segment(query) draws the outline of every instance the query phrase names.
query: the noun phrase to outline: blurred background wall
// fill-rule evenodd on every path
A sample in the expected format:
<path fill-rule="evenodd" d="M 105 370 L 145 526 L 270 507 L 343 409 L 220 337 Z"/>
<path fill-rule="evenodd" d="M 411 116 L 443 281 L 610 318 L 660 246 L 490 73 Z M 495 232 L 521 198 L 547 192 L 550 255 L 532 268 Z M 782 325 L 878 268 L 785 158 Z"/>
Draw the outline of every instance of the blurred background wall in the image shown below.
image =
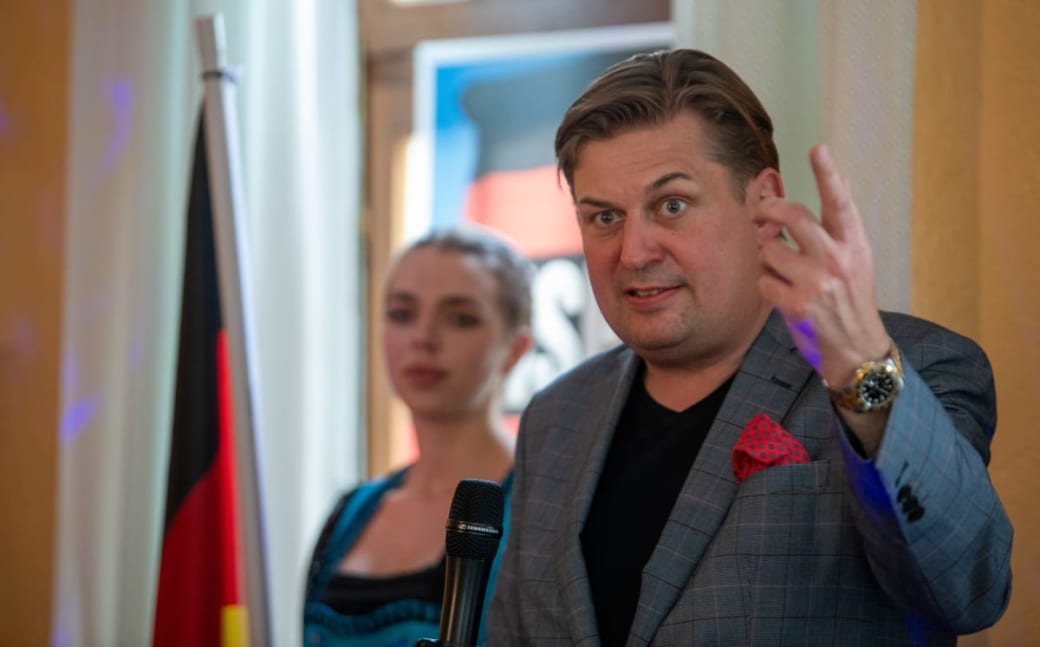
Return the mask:
<path fill-rule="evenodd" d="M 1040 258 L 1037 253 L 1040 225 L 1034 205 L 1040 201 L 1040 122 L 1034 117 L 1040 108 L 1040 41 L 1040 4 L 1026 0 L 939 2 L 919 2 L 913 144 L 913 207 L 911 214 L 912 311 L 944 324 L 979 341 L 993 363 L 998 397 L 998 428 L 992 448 L 991 477 L 1015 527 L 1012 600 L 1006 615 L 993 629 L 961 642 L 967 645 L 1031 645 L 1040 642 L 1040 510 L 1036 503 L 1040 482 L 1035 463 L 1040 454 L 1040 436 L 1036 431 L 1036 396 L 1040 388 Z"/>
<path fill-rule="evenodd" d="M 812 199 L 799 170 L 804 161 L 798 138 L 833 140 L 857 196 L 878 210 L 863 209 L 877 251 L 883 302 L 935 320 L 978 340 L 988 352 L 996 370 L 1000 417 L 990 472 L 1015 525 L 1014 586 L 1010 611 L 994 628 L 961 641 L 970 645 L 1029 645 L 1040 641 L 1040 519 L 1033 502 L 1040 484 L 1033 462 L 1040 453 L 1031 407 L 1040 384 L 1040 263 L 1034 251 L 1040 228 L 1033 206 L 1040 201 L 1040 127 L 1032 115 L 1039 105 L 1040 6 L 1028 0 L 942 0 L 855 2 L 718 1 L 655 3 L 573 2 L 394 3 L 384 0 L 360 1 L 358 11 L 361 90 L 365 129 L 363 171 L 351 169 L 348 153 L 339 168 L 363 188 L 362 255 L 348 261 L 360 274 L 370 311 L 392 248 L 402 238 L 403 164 L 411 122 L 411 52 L 419 40 L 674 19 L 677 41 L 716 53 L 746 75 L 778 117 L 779 131 L 791 120 L 794 140 L 784 154 L 785 176 L 800 198 Z M 84 530 L 62 524 L 59 509 L 59 432 L 62 422 L 62 329 L 67 293 L 69 215 L 67 172 L 71 145 L 73 52 L 90 55 L 73 37 L 88 15 L 74 0 L 0 3 L 0 520 L 0 644 L 45 644 L 52 641 L 58 540 Z M 381 367 L 362 352 L 343 353 L 345 361 L 368 374 L 367 417 L 362 407 L 341 413 L 345 422 L 332 460 L 341 466 L 318 487 L 306 514 L 294 513 L 287 522 L 313 526 L 335 489 L 403 460 L 401 444 L 385 431 L 393 425 Z M 148 615 L 148 575 L 123 576 L 122 583 L 100 585 L 115 598 L 79 611 L 99 614 L 66 644 L 146 643 L 150 617 L 119 621 L 121 595 L 137 596 L 136 613 Z M 289 579 L 308 541 L 309 527 L 298 532 L 281 572 Z M 124 530 L 143 542 L 155 541 L 157 520 L 151 516 Z M 773 70 L 753 53 L 776 50 L 801 65 Z M 316 440 L 297 460 L 303 470 L 328 451 Z M 888 162 L 886 168 L 862 166 L 863 134 L 875 158 Z M 878 118 L 891 113 L 878 133 L 846 129 Z M 350 100 L 336 99 L 323 119 L 353 110 Z M 310 433 L 291 418 L 282 413 L 287 435 Z M 333 227 L 348 247 L 356 231 L 341 222 Z M 885 76 L 893 61 L 909 61 L 898 78 Z M 368 459 L 351 468 L 350 451 L 355 444 Z M 285 595 L 280 614 L 294 616 L 292 595 Z M 293 505 L 291 490 L 279 489 L 279 506 Z M 158 499 L 160 478 L 152 476 L 150 498 Z M 186 161 L 187 137 L 172 159 Z M 238 3 L 209 3 L 235 13 Z M 337 384 L 361 396 L 342 376 Z M 162 466 L 162 454 L 146 459 Z M 190 125 L 191 113 L 176 118 Z"/>
<path fill-rule="evenodd" d="M 49 641 L 50 604 L 57 483 L 57 432 L 64 237 L 65 175 L 69 77 L 70 23 L 68 2 L 61 0 L 46 3 L 0 2 L 0 520 L 0 579 L 0 645 L 43 645 Z"/>
<path fill-rule="evenodd" d="M 361 194 L 358 30 L 354 3 L 284 3 L 279 0 L 162 2 L 57 0 L 53 2 L 0 2 L 0 207 L 3 410 L 0 419 L 4 529 L 0 543 L 3 607 L 0 613 L 0 644 L 133 645 L 150 642 L 167 476 L 189 166 L 202 93 L 193 19 L 219 10 L 227 26 L 227 57 L 239 82 L 235 99 L 243 177 L 253 325 L 256 424 L 267 529 L 265 538 L 274 644 L 291 644 L 299 635 L 299 603 L 313 535 L 337 492 L 357 480 L 362 467 L 361 292 L 359 225 Z"/>

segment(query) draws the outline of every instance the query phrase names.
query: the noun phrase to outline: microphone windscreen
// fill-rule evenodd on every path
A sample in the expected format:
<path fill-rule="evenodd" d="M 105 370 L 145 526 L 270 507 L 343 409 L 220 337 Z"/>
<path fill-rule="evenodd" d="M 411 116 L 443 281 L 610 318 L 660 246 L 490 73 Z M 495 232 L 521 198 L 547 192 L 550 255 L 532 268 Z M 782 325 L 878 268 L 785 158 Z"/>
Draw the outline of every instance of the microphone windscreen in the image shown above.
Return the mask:
<path fill-rule="evenodd" d="M 500 483 L 479 479 L 466 479 L 459 482 L 453 498 L 446 526 L 446 555 L 453 557 L 482 560 L 493 558 L 497 551 L 502 532 L 504 504 L 504 492 Z"/>

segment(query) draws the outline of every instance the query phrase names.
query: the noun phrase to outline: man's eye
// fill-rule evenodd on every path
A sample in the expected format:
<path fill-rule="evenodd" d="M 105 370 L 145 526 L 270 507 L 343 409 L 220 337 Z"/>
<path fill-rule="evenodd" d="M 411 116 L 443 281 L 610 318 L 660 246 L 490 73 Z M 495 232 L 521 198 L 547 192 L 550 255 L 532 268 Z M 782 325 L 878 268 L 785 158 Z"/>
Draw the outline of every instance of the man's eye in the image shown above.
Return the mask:
<path fill-rule="evenodd" d="M 601 225 L 610 225 L 615 223 L 620 219 L 616 211 L 603 211 L 595 214 L 593 217 L 595 223 Z"/>
<path fill-rule="evenodd" d="M 685 210 L 687 206 L 686 201 L 676 198 L 672 198 L 662 202 L 661 209 L 662 214 L 668 216 L 676 216 L 682 214 Z"/>

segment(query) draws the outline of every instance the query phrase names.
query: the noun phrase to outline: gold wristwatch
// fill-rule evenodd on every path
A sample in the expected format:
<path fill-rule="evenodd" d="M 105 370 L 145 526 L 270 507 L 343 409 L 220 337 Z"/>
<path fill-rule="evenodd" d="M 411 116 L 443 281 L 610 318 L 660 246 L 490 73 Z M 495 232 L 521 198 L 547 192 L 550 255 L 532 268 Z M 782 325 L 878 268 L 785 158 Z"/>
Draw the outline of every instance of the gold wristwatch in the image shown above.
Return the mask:
<path fill-rule="evenodd" d="M 878 361 L 866 361 L 858 367 L 851 382 L 842 389 L 828 388 L 831 398 L 837 405 L 849 410 L 860 413 L 888 409 L 904 386 L 904 375 L 900 353 L 893 341 L 885 357 Z"/>

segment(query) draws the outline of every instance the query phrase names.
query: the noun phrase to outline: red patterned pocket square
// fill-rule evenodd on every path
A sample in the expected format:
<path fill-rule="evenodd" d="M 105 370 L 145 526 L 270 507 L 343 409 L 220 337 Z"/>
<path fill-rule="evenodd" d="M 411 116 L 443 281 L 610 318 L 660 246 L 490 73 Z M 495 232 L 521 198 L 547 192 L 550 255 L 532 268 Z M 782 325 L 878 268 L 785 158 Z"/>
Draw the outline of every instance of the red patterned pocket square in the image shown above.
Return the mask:
<path fill-rule="evenodd" d="M 791 464 L 808 463 L 811 459 L 802 444 L 778 423 L 765 414 L 757 414 L 747 425 L 738 438 L 733 451 L 733 469 L 738 484 L 743 482 L 750 475 L 768 467 Z"/>

